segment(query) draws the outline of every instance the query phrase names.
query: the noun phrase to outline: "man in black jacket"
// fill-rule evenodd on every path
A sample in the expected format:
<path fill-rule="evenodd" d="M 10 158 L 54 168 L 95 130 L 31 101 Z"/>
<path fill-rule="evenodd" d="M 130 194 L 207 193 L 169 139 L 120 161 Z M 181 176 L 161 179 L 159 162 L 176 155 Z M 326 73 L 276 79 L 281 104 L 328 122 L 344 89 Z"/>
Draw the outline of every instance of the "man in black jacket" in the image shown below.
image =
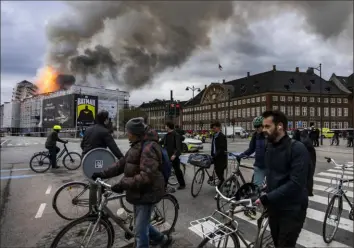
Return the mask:
<path fill-rule="evenodd" d="M 102 110 L 97 114 L 96 119 L 96 124 L 86 129 L 84 136 L 81 143 L 82 153 L 82 158 L 90 151 L 96 148 L 109 148 L 114 155 L 119 159 L 125 157 L 118 147 L 108 129 L 107 126 L 109 122 L 109 114 L 106 110 Z M 97 202 L 97 186 L 94 184 L 90 184 L 90 210 Z"/>
<path fill-rule="evenodd" d="M 265 158 L 265 163 L 267 170 L 266 177 L 267 189 L 267 193 L 261 196 L 255 203 L 264 205 L 268 209 L 269 217 L 269 224 L 275 247 L 295 247 L 299 235 L 306 217 L 306 212 L 308 205 L 308 198 L 307 185 L 308 169 L 310 162 L 309 154 L 304 144 L 290 139 L 286 131 L 288 124 L 286 116 L 281 111 L 265 111 L 262 116 L 264 117 L 263 126 L 263 130 L 268 139 L 268 143 Z"/>
<path fill-rule="evenodd" d="M 180 135 L 174 130 L 174 123 L 172 122 L 166 122 L 165 126 L 166 124 L 167 133 L 163 138 L 161 142 L 164 146 L 172 163 L 173 168 L 175 172 L 177 180 L 179 184 L 178 190 L 184 189 L 186 186 L 183 174 L 180 167 L 180 161 L 179 157 L 181 154 L 181 149 L 182 143 Z"/>
<path fill-rule="evenodd" d="M 56 125 L 53 127 L 53 131 L 48 135 L 45 145 L 46 149 L 50 150 L 49 151 L 51 163 L 52 168 L 55 169 L 60 167 L 61 166 L 57 166 L 56 160 L 58 159 L 56 157 L 60 150 L 60 148 L 56 146 L 56 142 L 67 143 L 69 142 L 67 141 L 65 141 L 59 138 L 59 133 L 61 129 L 61 127 L 60 125 Z"/>
<path fill-rule="evenodd" d="M 226 137 L 221 131 L 221 123 L 217 121 L 211 124 L 211 129 L 213 129 L 214 134 L 212 139 L 211 152 L 211 156 L 213 157 L 215 172 L 217 176 L 220 181 L 218 187 L 220 188 L 225 179 L 224 178 L 224 172 L 227 167 L 228 163 L 228 155 L 226 154 L 227 150 L 227 141 Z"/>

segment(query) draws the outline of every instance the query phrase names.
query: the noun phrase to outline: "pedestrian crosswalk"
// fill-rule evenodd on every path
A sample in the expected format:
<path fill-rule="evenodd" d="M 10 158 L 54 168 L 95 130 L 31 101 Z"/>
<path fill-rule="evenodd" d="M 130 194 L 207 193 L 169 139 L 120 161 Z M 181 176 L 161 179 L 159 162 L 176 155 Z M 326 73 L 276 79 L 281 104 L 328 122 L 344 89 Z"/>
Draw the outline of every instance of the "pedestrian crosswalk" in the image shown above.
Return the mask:
<path fill-rule="evenodd" d="M 349 213 L 351 208 L 347 202 L 343 198 L 343 209 L 338 230 L 334 239 L 330 244 L 326 244 L 323 240 L 322 233 L 322 227 L 326 211 L 330 198 L 328 198 L 329 191 L 333 190 L 335 180 L 331 178 L 338 178 L 341 171 L 339 168 L 333 168 L 316 174 L 314 184 L 314 196 L 309 198 L 309 205 L 307 211 L 306 221 L 298 239 L 297 244 L 300 247 L 354 247 L 353 234 L 353 221 L 349 219 Z M 257 220 L 252 220 L 243 213 L 236 214 L 239 224 L 238 228 L 242 231 L 246 239 L 247 243 L 253 242 L 254 240 L 257 229 Z M 351 203 L 353 203 L 353 182 L 344 186 L 346 194 Z M 345 171 L 346 179 L 353 179 L 353 168 L 350 168 Z M 201 236 L 201 234 L 195 231 L 195 228 L 188 228 L 199 236 Z M 241 247 L 245 247 L 245 245 L 241 245 Z"/>

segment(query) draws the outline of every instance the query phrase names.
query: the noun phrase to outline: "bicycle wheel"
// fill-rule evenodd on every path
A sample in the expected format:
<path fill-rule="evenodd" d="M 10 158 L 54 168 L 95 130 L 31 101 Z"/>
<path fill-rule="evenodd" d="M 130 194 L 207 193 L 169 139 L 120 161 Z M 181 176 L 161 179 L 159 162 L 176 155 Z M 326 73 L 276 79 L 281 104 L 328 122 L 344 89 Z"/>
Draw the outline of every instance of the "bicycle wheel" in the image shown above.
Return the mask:
<path fill-rule="evenodd" d="M 168 235 L 172 232 L 173 232 L 178 218 L 179 205 L 177 200 L 174 196 L 170 194 L 166 194 L 161 200 L 160 202 L 156 204 L 154 208 L 151 216 L 150 223 L 157 229 L 161 232 L 162 232 Z"/>
<path fill-rule="evenodd" d="M 86 216 L 89 212 L 89 185 L 83 182 L 71 182 L 66 184 L 65 184 L 58 189 L 55 194 L 52 201 L 52 206 L 56 213 L 62 218 L 66 220 L 72 220 L 80 218 Z M 64 208 L 65 209 L 59 210 L 63 204 Z M 71 198 L 68 202 L 67 194 Z"/>
<path fill-rule="evenodd" d="M 75 170 L 79 168 L 81 164 L 81 159 L 82 159 L 80 154 L 76 152 L 69 152 L 64 156 L 63 161 L 62 160 L 64 166 L 69 170 Z"/>
<path fill-rule="evenodd" d="M 234 196 L 239 188 L 240 188 L 240 185 L 238 181 L 236 176 L 232 175 L 232 176 L 225 180 L 221 186 L 220 187 L 220 192 L 225 196 L 230 198 Z M 219 194 L 217 194 L 217 199 L 216 197 L 217 204 L 217 208 L 220 212 L 227 213 L 225 212 L 229 209 L 228 205 L 228 202 L 221 198 Z"/>
<path fill-rule="evenodd" d="M 42 153 L 37 154 L 33 155 L 30 161 L 30 167 L 34 172 L 39 173 L 43 173 L 47 171 L 51 166 L 50 158 L 46 154 Z"/>
<path fill-rule="evenodd" d="M 200 192 L 204 181 L 205 175 L 205 173 L 204 168 L 199 168 L 196 172 L 193 178 L 191 189 L 191 194 L 193 197 L 197 197 Z M 197 177 L 200 176 L 200 178 Z M 199 187 L 198 185 L 199 183 Z M 195 190 L 197 191 L 194 191 Z"/>
<path fill-rule="evenodd" d="M 334 195 L 330 201 L 328 206 L 326 212 L 324 219 L 322 232 L 323 234 L 323 238 L 324 242 L 329 243 L 332 241 L 338 229 L 339 223 L 343 208 L 343 201 L 342 196 L 338 195 Z M 336 200 L 338 200 L 338 210 L 336 214 L 331 214 L 334 209 Z M 335 223 L 332 225 L 331 224 L 327 225 L 327 220 L 333 220 Z M 327 235 L 327 231 L 329 231 L 331 235 Z M 332 232 L 331 230 L 330 232 L 332 226 L 333 228 Z"/>
<path fill-rule="evenodd" d="M 270 232 L 267 231 L 267 229 L 269 225 L 269 219 L 267 218 L 263 218 L 259 228 L 259 232 L 255 242 L 255 244 L 254 248 L 272 248 L 274 247 L 274 243 L 271 235 Z"/>
<path fill-rule="evenodd" d="M 84 247 L 97 247 L 108 248 L 112 247 L 114 240 L 114 230 L 112 225 L 109 220 L 101 219 L 97 224 L 98 216 L 91 216 L 78 219 L 71 222 L 60 231 L 53 241 L 50 247 L 53 248 L 57 248 L 61 247 L 66 248 L 73 247 L 71 248 Z M 103 231 L 106 231 L 107 237 L 105 240 L 103 236 Z M 96 239 L 92 242 L 93 237 L 94 239 L 94 234 L 98 234 Z M 67 235 L 70 230 L 75 233 Z M 91 237 L 88 241 L 83 240 Z M 75 242 L 74 240 L 75 238 L 79 239 Z M 77 227 L 82 224 L 84 225 L 81 227 Z M 77 230 L 73 230 L 74 228 L 78 228 Z"/>
<path fill-rule="evenodd" d="M 228 247 L 237 248 L 241 247 L 240 244 L 238 237 L 237 238 L 236 234 L 232 233 L 224 238 L 222 238 L 219 240 L 214 241 L 214 240 L 208 238 L 204 238 L 201 243 L 196 247 L 201 248 L 206 248 L 211 247 L 209 248 L 222 247 Z M 217 235 L 223 236 L 224 234 L 224 232 L 220 230 L 214 233 L 214 236 L 219 236 Z"/>
<path fill-rule="evenodd" d="M 178 184 L 178 181 L 174 170 L 172 167 L 171 174 L 171 175 L 168 180 L 168 184 L 172 186 L 174 186 Z"/>

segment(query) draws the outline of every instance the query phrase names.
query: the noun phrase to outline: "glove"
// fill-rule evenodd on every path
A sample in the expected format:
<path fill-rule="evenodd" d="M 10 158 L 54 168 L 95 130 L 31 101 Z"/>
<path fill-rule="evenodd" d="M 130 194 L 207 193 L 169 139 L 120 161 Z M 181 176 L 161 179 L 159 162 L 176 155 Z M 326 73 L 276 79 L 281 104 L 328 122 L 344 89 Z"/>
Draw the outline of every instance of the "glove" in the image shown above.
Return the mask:
<path fill-rule="evenodd" d="M 94 181 L 95 180 L 98 178 L 102 178 L 103 179 L 104 178 L 104 174 L 101 172 L 94 172 L 91 177 Z"/>
<path fill-rule="evenodd" d="M 119 183 L 111 187 L 111 190 L 116 193 L 123 193 L 124 189 L 123 190 L 121 183 L 120 185 Z"/>

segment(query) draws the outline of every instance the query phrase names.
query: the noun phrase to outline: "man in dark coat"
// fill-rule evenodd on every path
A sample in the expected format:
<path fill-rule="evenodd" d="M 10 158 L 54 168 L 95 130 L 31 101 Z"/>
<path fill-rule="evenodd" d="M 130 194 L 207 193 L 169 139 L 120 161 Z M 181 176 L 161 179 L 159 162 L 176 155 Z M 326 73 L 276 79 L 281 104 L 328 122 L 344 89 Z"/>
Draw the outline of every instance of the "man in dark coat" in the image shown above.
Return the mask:
<path fill-rule="evenodd" d="M 212 139 L 211 150 L 211 156 L 213 157 L 215 172 L 217 176 L 220 181 L 218 187 L 220 188 L 225 179 L 224 176 L 224 172 L 227 167 L 228 163 L 227 146 L 227 141 L 226 137 L 221 131 L 221 123 L 217 121 L 211 124 L 211 129 L 213 129 L 214 134 Z"/>

